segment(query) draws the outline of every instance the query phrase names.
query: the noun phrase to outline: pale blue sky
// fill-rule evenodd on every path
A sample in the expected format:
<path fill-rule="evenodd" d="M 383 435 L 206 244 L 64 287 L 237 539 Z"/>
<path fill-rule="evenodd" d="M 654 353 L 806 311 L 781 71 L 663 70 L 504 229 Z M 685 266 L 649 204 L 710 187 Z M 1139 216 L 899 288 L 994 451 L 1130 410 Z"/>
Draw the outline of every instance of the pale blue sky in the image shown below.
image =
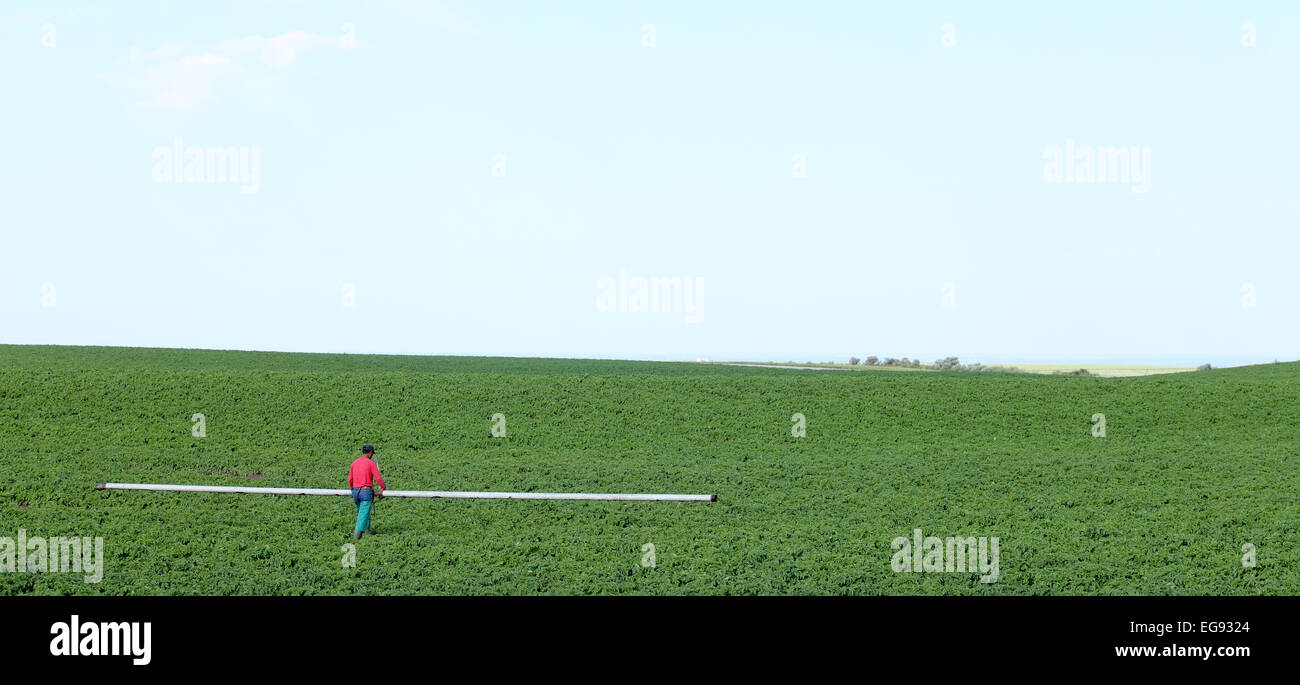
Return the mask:
<path fill-rule="evenodd" d="M 0 256 L 0 342 L 396 353 L 684 359 L 826 360 L 869 355 L 996 361 L 1242 362 L 1300 358 L 1300 236 L 1300 4 L 1292 2 L 867 3 L 278 2 L 73 4 L 5 2 L 0 7 Z M 1077 146 L 1150 148 L 1150 191 L 1136 194 L 1126 183 L 1047 183 L 1043 153 L 1069 139 Z M 237 183 L 155 183 L 153 153 L 181 139 L 187 146 L 258 148 L 258 192 L 244 194 Z M 677 313 L 597 312 L 597 281 L 622 269 L 634 276 L 701 279 L 701 322 Z M 343 284 L 355 285 L 355 307 L 342 306 Z M 792 175 L 794 154 L 806 159 L 806 178 Z M 955 286 L 955 307 L 943 306 L 943 284 Z M 505 177 L 492 176 L 496 154 L 505 154 Z M 1255 47 L 1243 46 L 1244 24 L 1253 24 Z M 1242 306 L 1246 283 L 1254 286 L 1255 307 Z"/>

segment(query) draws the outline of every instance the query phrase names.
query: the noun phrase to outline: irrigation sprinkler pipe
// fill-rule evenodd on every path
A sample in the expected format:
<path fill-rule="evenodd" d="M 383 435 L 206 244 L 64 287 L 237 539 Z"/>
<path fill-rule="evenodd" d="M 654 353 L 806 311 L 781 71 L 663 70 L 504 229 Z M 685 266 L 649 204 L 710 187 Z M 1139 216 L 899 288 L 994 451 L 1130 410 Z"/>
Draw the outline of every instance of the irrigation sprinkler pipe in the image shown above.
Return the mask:
<path fill-rule="evenodd" d="M 717 494 L 649 494 L 496 492 L 384 490 L 383 498 L 504 499 L 529 500 L 575 500 L 717 502 Z M 131 490 L 244 494 L 300 495 L 325 496 L 351 496 L 351 491 L 346 489 L 297 488 L 291 487 L 210 486 L 194 485 L 114 483 L 102 482 L 95 486 L 95 490 Z"/>

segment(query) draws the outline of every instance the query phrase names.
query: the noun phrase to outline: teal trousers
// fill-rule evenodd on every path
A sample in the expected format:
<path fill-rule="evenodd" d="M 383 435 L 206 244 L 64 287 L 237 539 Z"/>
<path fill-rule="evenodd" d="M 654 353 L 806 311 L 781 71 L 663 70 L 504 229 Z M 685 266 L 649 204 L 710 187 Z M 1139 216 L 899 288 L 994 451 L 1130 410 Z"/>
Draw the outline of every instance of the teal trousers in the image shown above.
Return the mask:
<path fill-rule="evenodd" d="M 372 504 L 374 495 L 373 488 L 366 488 L 352 488 L 351 490 L 357 510 L 357 519 L 355 529 L 357 531 L 364 531 L 369 529 Z"/>

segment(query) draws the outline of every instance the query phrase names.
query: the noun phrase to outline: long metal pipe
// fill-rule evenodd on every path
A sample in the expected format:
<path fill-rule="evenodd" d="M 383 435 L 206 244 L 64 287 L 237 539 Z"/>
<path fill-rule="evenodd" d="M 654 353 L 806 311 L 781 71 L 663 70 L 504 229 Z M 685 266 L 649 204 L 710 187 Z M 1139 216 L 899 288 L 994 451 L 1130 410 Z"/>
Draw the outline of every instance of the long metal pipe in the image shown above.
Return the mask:
<path fill-rule="evenodd" d="M 384 490 L 383 498 L 503 499 L 532 500 L 568 500 L 717 502 L 717 494 L 649 494 L 494 492 Z M 351 496 L 351 491 L 347 489 L 297 488 L 287 487 L 214 486 L 162 484 L 142 484 L 101 482 L 95 486 L 95 490 L 131 490 L 249 494 L 298 495 L 331 496 Z"/>

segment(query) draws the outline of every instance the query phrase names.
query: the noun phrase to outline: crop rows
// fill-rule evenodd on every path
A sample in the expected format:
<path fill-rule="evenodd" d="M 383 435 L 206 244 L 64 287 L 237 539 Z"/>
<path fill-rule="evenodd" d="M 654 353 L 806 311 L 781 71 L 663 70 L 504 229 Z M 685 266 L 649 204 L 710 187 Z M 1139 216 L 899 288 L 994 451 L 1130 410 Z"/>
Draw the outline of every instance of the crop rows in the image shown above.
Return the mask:
<path fill-rule="evenodd" d="M 92 584 L 71 573 L 0 573 L 0 594 L 1291 594 L 1300 592 L 1295 426 L 1300 423 L 1300 363 L 1123 379 L 999 374 L 783 371 L 742 367 L 641 362 L 319 355 L 127 349 L 0 346 L 0 534 L 103 536 L 104 580 Z M 94 491 L 96 481 L 344 487 L 346 468 L 364 441 L 380 446 L 380 466 L 391 487 L 408 489 L 717 493 L 715 504 L 662 503 L 387 500 L 376 507 L 376 536 L 355 543 L 355 568 L 341 564 L 354 512 L 349 499 Z M 982 584 L 975 573 L 898 573 L 891 569 L 891 541 L 918 528 L 930 535 L 995 536 L 1000 540 L 1000 579 Z M 505 415 L 506 436 L 493 438 L 491 415 Z M 1106 416 L 1106 437 L 1090 433 L 1095 413 Z M 1246 542 L 1258 549 L 1257 566 L 1241 563 Z M 790 432 L 795 413 L 806 416 L 806 436 Z M 195 413 L 205 415 L 205 437 L 191 434 Z M 646 544 L 654 545 L 655 564 L 644 565 Z"/>

